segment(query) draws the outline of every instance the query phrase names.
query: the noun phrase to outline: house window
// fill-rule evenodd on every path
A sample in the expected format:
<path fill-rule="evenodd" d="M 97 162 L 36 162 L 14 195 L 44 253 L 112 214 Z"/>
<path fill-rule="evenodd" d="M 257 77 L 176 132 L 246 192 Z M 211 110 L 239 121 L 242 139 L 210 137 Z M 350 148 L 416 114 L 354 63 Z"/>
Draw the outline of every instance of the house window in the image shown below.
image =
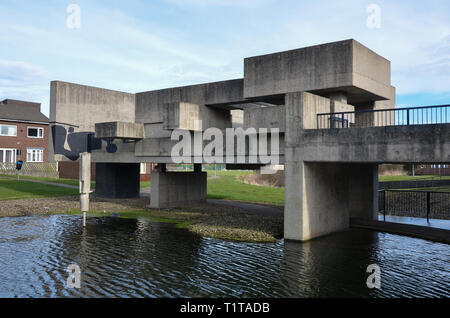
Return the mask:
<path fill-rule="evenodd" d="M 27 162 L 43 162 L 43 149 L 39 148 L 27 148 Z"/>
<path fill-rule="evenodd" d="M 146 174 L 147 172 L 147 164 L 145 163 L 140 163 L 140 174 Z"/>
<path fill-rule="evenodd" d="M 11 125 L 0 125 L 0 135 L 3 136 L 17 136 L 17 126 Z"/>
<path fill-rule="evenodd" d="M 28 137 L 33 138 L 43 138 L 44 136 L 44 128 L 34 127 L 28 127 Z"/>
<path fill-rule="evenodd" d="M 9 149 L 1 148 L 0 151 L 0 163 L 15 163 L 16 161 L 16 149 Z"/>

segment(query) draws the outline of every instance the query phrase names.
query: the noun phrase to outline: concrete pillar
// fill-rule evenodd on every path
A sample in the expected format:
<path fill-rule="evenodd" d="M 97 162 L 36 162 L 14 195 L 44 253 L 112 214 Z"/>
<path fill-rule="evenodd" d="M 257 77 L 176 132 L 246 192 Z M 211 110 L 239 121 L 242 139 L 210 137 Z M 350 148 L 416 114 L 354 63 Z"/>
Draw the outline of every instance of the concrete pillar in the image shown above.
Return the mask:
<path fill-rule="evenodd" d="M 182 207 L 188 204 L 192 204 L 206 202 L 207 172 L 153 172 L 151 175 L 151 189 L 150 208 L 159 208 Z"/>
<path fill-rule="evenodd" d="M 112 198 L 134 198 L 139 197 L 140 191 L 140 163 L 96 163 L 96 194 L 103 197 Z"/>
<path fill-rule="evenodd" d="M 336 92 L 338 93 L 334 93 L 329 96 L 330 102 L 330 112 L 336 112 L 335 103 L 336 102 L 347 104 L 348 100 L 347 94 L 343 92 Z"/>
<path fill-rule="evenodd" d="M 80 203 L 80 209 L 83 213 L 89 211 L 89 195 L 91 191 L 90 187 L 91 181 L 91 153 L 85 152 L 80 154 L 79 171 L 79 181 Z"/>
<path fill-rule="evenodd" d="M 372 219 L 376 217 L 377 203 L 376 185 L 377 179 L 377 167 L 372 165 L 325 163 L 287 162 L 285 166 L 285 212 L 284 223 L 285 239 L 305 241 L 349 228 L 350 217 Z"/>

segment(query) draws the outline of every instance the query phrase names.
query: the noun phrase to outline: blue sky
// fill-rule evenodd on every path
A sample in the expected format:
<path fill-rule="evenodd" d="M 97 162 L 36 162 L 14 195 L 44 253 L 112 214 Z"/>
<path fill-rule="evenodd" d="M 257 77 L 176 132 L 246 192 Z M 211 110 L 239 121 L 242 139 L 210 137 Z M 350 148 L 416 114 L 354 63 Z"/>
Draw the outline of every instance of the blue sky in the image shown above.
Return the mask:
<path fill-rule="evenodd" d="M 84 1 L 43 1 L 0 0 L 0 99 L 11 98 L 42 102 L 42 111 L 48 116 L 49 88 L 51 80 L 60 80 L 130 92 L 138 92 L 161 88 L 243 77 L 243 57 L 252 56 L 351 38 L 355 38 L 392 62 L 392 83 L 397 89 L 397 106 L 412 105 L 450 104 L 450 2 L 446 0 L 411 1 L 343 0 L 328 1 L 274 0 L 165 0 L 143 1 L 132 0 Z M 66 23 L 69 14 L 66 10 L 70 4 L 78 4 L 81 10 L 81 28 L 69 29 Z M 373 3 L 380 7 L 380 28 L 374 29 L 367 26 L 368 6 Z"/>

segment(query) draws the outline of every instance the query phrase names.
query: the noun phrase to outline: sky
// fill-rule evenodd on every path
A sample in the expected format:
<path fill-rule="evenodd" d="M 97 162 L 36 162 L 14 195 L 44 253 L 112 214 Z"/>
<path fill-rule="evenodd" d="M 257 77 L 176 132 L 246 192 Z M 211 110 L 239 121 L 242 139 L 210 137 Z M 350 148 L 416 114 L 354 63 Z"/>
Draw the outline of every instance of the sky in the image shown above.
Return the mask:
<path fill-rule="evenodd" d="M 285 0 L 132 0 L 122 1 L 112 0 L 84 1 L 42 0 L 38 1 L 0 0 L 0 100 L 7 98 L 41 102 L 43 114 L 49 115 L 50 80 L 60 80 L 133 93 L 162 88 L 238 78 L 243 78 L 243 58 L 353 38 L 391 61 L 392 84 L 397 90 L 397 107 L 450 104 L 450 0 L 405 1 L 323 0 L 319 1 Z M 74 4 L 80 11 L 72 10 Z"/>

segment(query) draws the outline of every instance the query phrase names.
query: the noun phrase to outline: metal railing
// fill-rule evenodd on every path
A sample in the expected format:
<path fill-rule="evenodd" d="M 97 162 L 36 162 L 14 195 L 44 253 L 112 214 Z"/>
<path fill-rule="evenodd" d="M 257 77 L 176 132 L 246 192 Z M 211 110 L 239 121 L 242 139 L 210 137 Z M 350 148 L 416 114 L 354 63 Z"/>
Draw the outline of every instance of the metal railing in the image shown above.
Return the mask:
<path fill-rule="evenodd" d="M 375 110 L 362 110 L 350 112 L 325 113 L 317 114 L 317 129 L 346 128 L 362 128 L 375 127 L 392 126 L 415 125 L 441 124 L 450 123 L 450 105 L 439 105 L 435 106 L 416 107 L 406 108 L 379 109 Z"/>
<path fill-rule="evenodd" d="M 379 213 L 383 213 L 384 219 L 386 221 L 386 215 L 425 218 L 429 221 L 431 219 L 439 219 L 450 220 L 450 192 L 418 191 L 420 190 L 380 190 L 378 194 L 378 199 Z"/>

